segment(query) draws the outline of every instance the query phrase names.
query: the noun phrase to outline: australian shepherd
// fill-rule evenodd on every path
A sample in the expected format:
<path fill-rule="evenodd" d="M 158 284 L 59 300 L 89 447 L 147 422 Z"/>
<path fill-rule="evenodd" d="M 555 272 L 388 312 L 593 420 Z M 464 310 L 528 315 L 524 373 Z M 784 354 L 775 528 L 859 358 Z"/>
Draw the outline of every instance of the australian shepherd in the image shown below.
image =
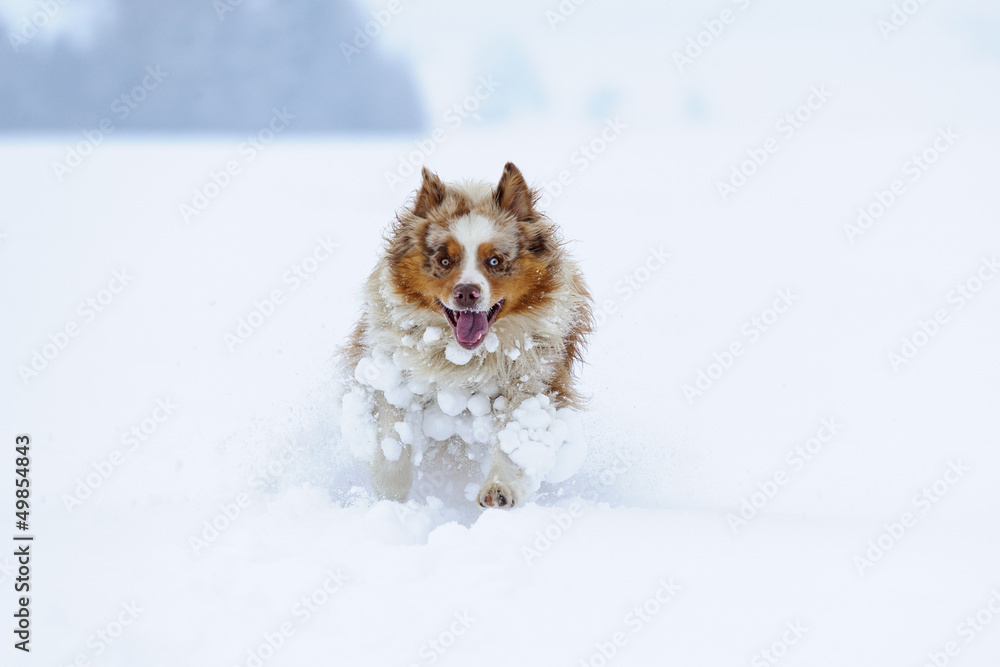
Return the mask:
<path fill-rule="evenodd" d="M 567 438 L 558 416 L 580 407 L 581 400 L 574 388 L 574 368 L 592 326 L 591 299 L 578 266 L 568 255 L 554 224 L 535 208 L 540 194 L 528 186 L 515 164 L 507 163 L 495 188 L 484 182 L 443 183 L 435 174 L 423 168 L 422 183 L 415 197 L 399 212 L 386 237 L 386 247 L 364 287 L 364 311 L 341 355 L 348 392 L 344 398 L 344 435 L 358 455 L 370 464 L 372 484 L 379 497 L 404 502 L 413 484 L 414 471 L 431 445 L 483 450 L 481 455 L 467 454 L 479 462 L 485 478 L 475 497 L 481 507 L 511 508 L 539 489 L 540 475 L 557 464 L 555 449 Z"/>

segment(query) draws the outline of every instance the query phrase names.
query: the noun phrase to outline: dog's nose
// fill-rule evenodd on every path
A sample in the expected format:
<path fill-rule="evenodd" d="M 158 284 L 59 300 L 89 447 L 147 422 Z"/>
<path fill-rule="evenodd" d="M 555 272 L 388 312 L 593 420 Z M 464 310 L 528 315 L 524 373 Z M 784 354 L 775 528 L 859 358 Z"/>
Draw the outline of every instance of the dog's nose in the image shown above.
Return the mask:
<path fill-rule="evenodd" d="M 475 306 L 481 295 L 480 289 L 477 285 L 471 284 L 460 284 L 455 287 L 453 294 L 453 298 L 458 306 L 464 308 L 470 308 Z"/>

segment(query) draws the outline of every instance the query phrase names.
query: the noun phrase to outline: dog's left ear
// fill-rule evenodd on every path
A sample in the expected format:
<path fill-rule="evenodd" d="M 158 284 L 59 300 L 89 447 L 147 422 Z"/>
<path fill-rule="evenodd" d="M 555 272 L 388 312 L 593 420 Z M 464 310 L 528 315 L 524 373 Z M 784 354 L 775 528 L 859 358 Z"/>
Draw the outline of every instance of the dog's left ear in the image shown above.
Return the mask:
<path fill-rule="evenodd" d="M 446 194 L 446 189 L 444 185 L 436 174 L 423 167 L 422 170 L 422 183 L 414 207 L 414 214 L 419 217 L 424 217 L 444 201 Z"/>
<path fill-rule="evenodd" d="M 507 162 L 500 180 L 495 190 L 494 198 L 500 209 L 509 212 L 519 221 L 532 221 L 538 218 L 534 206 L 537 196 L 528 186 L 519 170 L 512 162 Z"/>

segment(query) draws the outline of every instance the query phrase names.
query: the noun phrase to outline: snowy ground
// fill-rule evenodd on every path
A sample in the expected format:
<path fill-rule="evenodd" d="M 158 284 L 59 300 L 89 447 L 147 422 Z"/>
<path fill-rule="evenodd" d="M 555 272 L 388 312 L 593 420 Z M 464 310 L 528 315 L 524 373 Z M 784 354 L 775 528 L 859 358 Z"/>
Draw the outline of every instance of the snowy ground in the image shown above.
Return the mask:
<path fill-rule="evenodd" d="M 602 316 L 581 376 L 592 407 L 583 417 L 591 451 L 581 473 L 513 512 L 488 511 L 452 500 L 448 479 L 424 479 L 409 506 L 373 501 L 364 471 L 340 442 L 333 401 L 333 354 L 358 314 L 357 291 L 377 256 L 381 231 L 418 179 L 409 174 L 393 189 L 385 181 L 415 140 L 287 140 L 268 145 L 251 160 L 236 141 L 107 140 L 60 182 L 51 167 L 80 136 L 4 143 L 0 152 L 0 294 L 4 439 L 1 479 L 12 480 L 14 435 L 33 436 L 33 652 L 10 665 L 468 665 L 475 661 L 535 665 L 995 665 L 1000 651 L 1000 351 L 1000 234 L 996 158 L 1000 151 L 998 61 L 961 39 L 928 3 L 915 23 L 887 43 L 873 26 L 887 6 L 858 21 L 857 49 L 804 62 L 792 56 L 810 32 L 785 33 L 782 47 L 741 56 L 753 41 L 735 31 L 680 75 L 670 56 L 714 9 L 658 45 L 642 76 L 665 85 L 622 84 L 631 94 L 601 113 L 541 130 L 530 123 L 467 122 L 427 159 L 443 178 L 496 178 L 509 158 L 537 185 L 565 182 L 545 200 L 582 263 Z M 182 209 L 232 160 L 241 168 L 201 212 L 186 217 Z M 768 160 L 723 202 L 717 183 L 769 145 Z M 888 210 L 861 232 L 846 230 L 859 213 L 892 196 Z M 577 151 L 610 124 L 613 141 L 592 161 Z M 811 99 L 815 107 L 791 134 L 776 124 Z M 5 611 L 12 609 L 13 558 L 1 556 Z M 256 308 L 271 314 L 241 343 L 232 342 Z"/>

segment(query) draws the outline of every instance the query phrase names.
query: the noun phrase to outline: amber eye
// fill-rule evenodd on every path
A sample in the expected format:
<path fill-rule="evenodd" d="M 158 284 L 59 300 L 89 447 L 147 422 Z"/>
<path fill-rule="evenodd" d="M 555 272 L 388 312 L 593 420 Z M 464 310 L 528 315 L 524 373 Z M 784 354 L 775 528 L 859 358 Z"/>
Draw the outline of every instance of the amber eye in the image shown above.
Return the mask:
<path fill-rule="evenodd" d="M 451 260 L 446 257 L 439 259 L 439 263 L 442 267 L 446 267 L 451 265 Z"/>
<path fill-rule="evenodd" d="M 488 260 L 488 265 L 492 267 L 496 267 L 500 265 L 501 261 L 500 261 L 499 257 L 494 256 Z"/>

